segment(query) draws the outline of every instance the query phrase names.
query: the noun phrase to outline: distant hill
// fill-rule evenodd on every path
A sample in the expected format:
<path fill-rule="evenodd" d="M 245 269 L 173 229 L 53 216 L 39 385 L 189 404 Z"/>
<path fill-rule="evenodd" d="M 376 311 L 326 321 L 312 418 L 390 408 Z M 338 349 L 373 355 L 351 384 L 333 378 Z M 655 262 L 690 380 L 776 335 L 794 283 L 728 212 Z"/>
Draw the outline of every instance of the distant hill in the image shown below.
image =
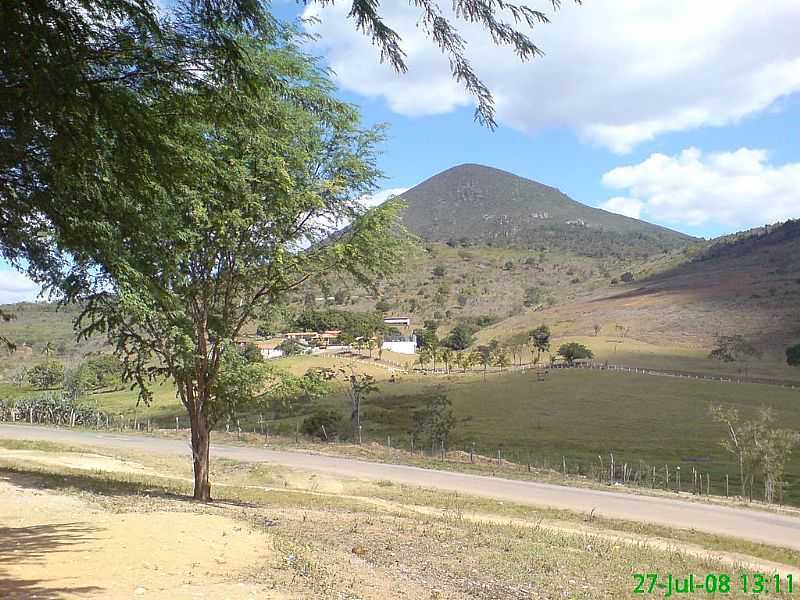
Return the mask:
<path fill-rule="evenodd" d="M 707 356 L 715 337 L 721 335 L 742 335 L 764 353 L 763 362 L 770 364 L 771 371 L 761 375 L 786 379 L 800 377 L 800 371 L 786 367 L 784 353 L 786 346 L 800 342 L 800 313 L 796 308 L 800 293 L 800 219 L 722 237 L 695 248 L 692 256 L 671 265 L 664 260 L 661 268 L 650 269 L 651 261 L 642 261 L 639 269 L 633 268 L 635 279 L 628 284 L 617 284 L 583 293 L 578 291 L 573 298 L 537 313 L 527 312 L 512 316 L 483 332 L 484 338 L 510 339 L 542 322 L 555 324 L 560 335 L 581 337 L 593 346 L 603 348 L 605 338 L 617 338 L 623 330 L 626 339 L 649 344 L 647 352 L 657 352 L 659 347 L 694 349 L 697 353 L 681 367 L 688 370 L 699 368 L 692 363 Z M 633 341 L 620 344 L 620 351 L 633 346 Z M 601 328 L 601 336 L 595 336 L 595 325 Z"/>
<path fill-rule="evenodd" d="M 696 241 L 690 236 L 642 221 L 584 205 L 572 199 L 555 188 L 494 168 L 473 164 L 464 164 L 445 170 L 403 193 L 400 197 L 408 205 L 403 217 L 406 225 L 412 232 L 427 240 L 462 245 L 484 245 L 559 250 L 595 257 L 618 256 L 642 256 L 675 249 Z"/>

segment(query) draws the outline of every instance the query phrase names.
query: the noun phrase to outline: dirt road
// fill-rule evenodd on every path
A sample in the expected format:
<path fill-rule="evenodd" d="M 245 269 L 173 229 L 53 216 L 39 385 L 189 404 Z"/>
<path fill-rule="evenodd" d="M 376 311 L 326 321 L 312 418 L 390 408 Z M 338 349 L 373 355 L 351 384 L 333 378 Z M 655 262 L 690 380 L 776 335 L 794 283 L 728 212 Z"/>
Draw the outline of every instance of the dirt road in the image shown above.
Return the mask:
<path fill-rule="evenodd" d="M 735 508 L 663 497 L 654 497 L 556 485 L 424 469 L 416 467 L 368 462 L 351 459 L 250 447 L 219 446 L 213 445 L 211 456 L 249 462 L 265 462 L 301 469 L 367 480 L 388 480 L 399 483 L 538 506 L 546 506 L 588 513 L 594 509 L 596 515 L 657 524 L 685 529 L 692 529 L 800 550 L 800 518 L 763 511 Z M 31 426 L 0 425 L 0 438 L 38 440 L 77 445 L 86 445 L 167 454 L 191 455 L 188 442 L 150 437 L 66 430 Z"/>

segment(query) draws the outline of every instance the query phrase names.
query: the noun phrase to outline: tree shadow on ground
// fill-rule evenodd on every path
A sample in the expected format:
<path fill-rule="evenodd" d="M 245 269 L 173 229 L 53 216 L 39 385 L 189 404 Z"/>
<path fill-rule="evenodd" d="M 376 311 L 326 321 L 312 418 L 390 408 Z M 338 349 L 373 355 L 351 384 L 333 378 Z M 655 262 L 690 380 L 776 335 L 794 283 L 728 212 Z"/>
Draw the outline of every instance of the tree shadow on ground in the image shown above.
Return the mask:
<path fill-rule="evenodd" d="M 13 577 L 9 569 L 10 565 L 26 565 L 43 562 L 49 553 L 69 551 L 71 547 L 77 546 L 95 539 L 94 534 L 99 530 L 95 527 L 85 523 L 61 523 L 21 527 L 0 527 L 0 598 L 11 600 L 55 600 L 67 596 L 100 594 L 104 589 L 96 586 L 48 586 L 45 579 L 25 579 Z"/>
<path fill-rule="evenodd" d="M 59 491 L 83 491 L 102 496 L 121 497 L 147 497 L 196 504 L 187 485 L 184 489 L 176 489 L 178 482 L 160 483 L 157 478 L 151 481 L 143 481 L 130 478 L 123 474 L 108 472 L 81 472 L 53 473 L 15 466 L 2 466 L 0 470 L 0 481 L 6 481 L 18 487 L 37 490 L 44 489 Z M 231 499 L 222 497 L 209 504 L 212 506 L 218 503 L 246 508 L 255 508 L 256 504 L 236 499 Z"/>

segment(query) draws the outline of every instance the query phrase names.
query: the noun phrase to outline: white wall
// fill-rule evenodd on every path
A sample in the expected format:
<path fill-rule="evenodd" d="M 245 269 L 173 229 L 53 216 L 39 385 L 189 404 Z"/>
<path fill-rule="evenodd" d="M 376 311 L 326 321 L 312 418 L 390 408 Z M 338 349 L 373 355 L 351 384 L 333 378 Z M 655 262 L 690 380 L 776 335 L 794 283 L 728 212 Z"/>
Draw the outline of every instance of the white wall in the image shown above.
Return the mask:
<path fill-rule="evenodd" d="M 402 354 L 416 354 L 416 341 L 384 341 L 381 349 Z"/>

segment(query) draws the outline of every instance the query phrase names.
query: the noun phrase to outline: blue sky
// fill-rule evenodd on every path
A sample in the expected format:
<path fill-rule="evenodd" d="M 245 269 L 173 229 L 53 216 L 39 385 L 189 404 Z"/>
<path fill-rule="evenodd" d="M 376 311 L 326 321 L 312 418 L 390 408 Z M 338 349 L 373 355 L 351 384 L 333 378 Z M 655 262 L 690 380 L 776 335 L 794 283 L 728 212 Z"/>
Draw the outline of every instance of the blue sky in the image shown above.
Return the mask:
<path fill-rule="evenodd" d="M 347 1 L 323 8 L 312 2 L 306 7 L 287 0 L 276 0 L 272 8 L 284 19 L 312 13 L 322 21 L 307 28 L 320 36 L 307 50 L 324 58 L 334 73 L 341 97 L 360 107 L 365 124 L 389 123 L 389 138 L 382 148 L 380 166 L 386 175 L 379 198 L 414 185 L 448 167 L 467 162 L 490 165 L 557 187 L 580 202 L 633 216 L 705 238 L 800 216 L 800 47 L 795 38 L 800 21 L 800 4 L 793 0 L 721 0 L 664 2 L 628 0 L 591 0 L 580 6 L 568 4 L 530 34 L 547 54 L 530 63 L 520 64 L 509 50 L 495 47 L 476 26 L 462 25 L 470 61 L 496 95 L 498 129 L 492 132 L 472 122 L 473 100 L 451 78 L 446 60 L 417 25 L 418 14 L 404 2 L 384 2 L 381 8 L 388 24 L 401 33 L 410 71 L 400 76 L 378 61 L 378 52 L 347 18 Z M 35 298 L 36 286 L 0 262 L 0 303 Z M 532 7 L 546 9 L 549 2 L 531 3 Z"/>

